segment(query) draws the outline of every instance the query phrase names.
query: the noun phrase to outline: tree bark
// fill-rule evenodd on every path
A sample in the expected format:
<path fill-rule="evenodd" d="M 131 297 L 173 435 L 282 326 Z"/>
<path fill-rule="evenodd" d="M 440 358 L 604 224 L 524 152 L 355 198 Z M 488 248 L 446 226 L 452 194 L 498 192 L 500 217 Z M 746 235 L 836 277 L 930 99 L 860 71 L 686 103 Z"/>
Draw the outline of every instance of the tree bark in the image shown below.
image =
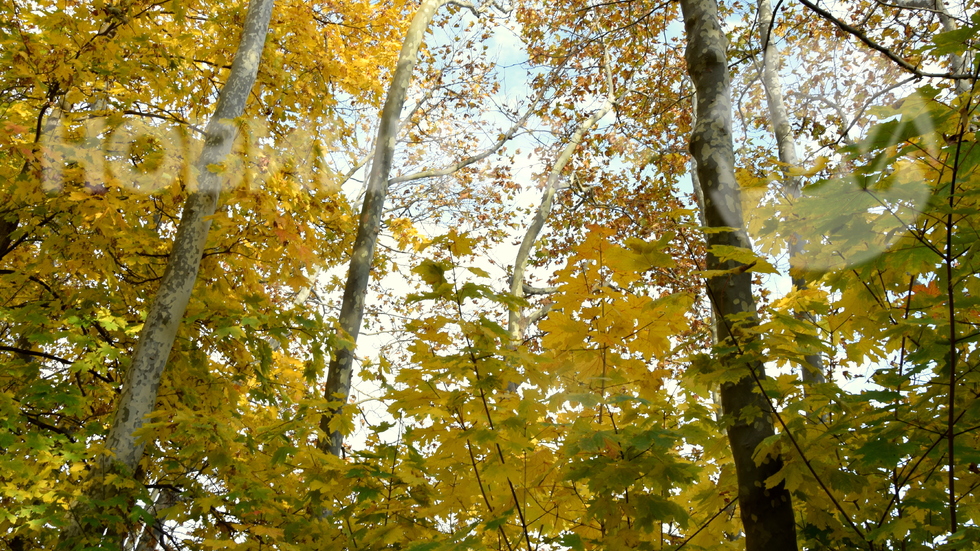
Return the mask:
<path fill-rule="evenodd" d="M 799 166 L 795 142 L 788 116 L 778 72 L 779 52 L 771 38 L 770 31 L 774 21 L 770 0 L 758 0 L 758 15 L 763 52 L 762 82 L 765 90 L 770 120 L 776 138 L 779 158 L 783 166 L 783 189 L 789 201 L 795 201 L 802 196 L 800 177 L 789 174 L 791 169 Z M 809 354 L 804 356 L 801 378 L 805 383 L 825 383 L 822 355 L 818 354 Z M 800 235 L 794 235 L 788 244 L 790 265 L 802 255 L 805 243 Z M 795 289 L 806 290 L 808 285 L 804 277 L 792 276 L 792 282 Z M 813 313 L 804 311 L 797 311 L 794 316 L 802 320 L 813 320 Z"/>
<path fill-rule="evenodd" d="M 103 482 L 107 474 L 114 472 L 128 476 L 135 470 L 142 456 L 145 444 L 135 436 L 144 423 L 144 418 L 155 408 L 160 382 L 181 321 L 190 298 L 198 273 L 213 214 L 216 209 L 222 182 L 222 176 L 208 168 L 222 163 L 231 150 L 236 132 L 232 119 L 241 116 L 255 81 L 268 31 L 274 0 L 251 0 L 239 44 L 228 79 L 220 92 L 216 109 L 206 129 L 204 147 L 194 167 L 188 196 L 160 288 L 154 297 L 136 347 L 131 365 L 125 375 L 121 394 L 105 445 L 106 453 L 98 458 L 87 479 L 86 497 L 89 501 L 104 499 L 117 493 Z M 104 527 L 91 524 L 91 517 L 82 529 L 76 516 L 70 530 L 66 531 L 63 542 L 69 542 L 79 535 L 100 535 Z M 82 505 L 81 515 L 87 516 L 86 506 Z"/>
<path fill-rule="evenodd" d="M 599 108 L 586 119 L 580 123 L 556 159 L 548 175 L 540 203 L 521 241 L 515 261 L 510 282 L 510 295 L 518 299 L 523 299 L 529 294 L 546 294 L 554 291 L 537 290 L 523 282 L 528 260 L 535 244 L 551 212 L 555 194 L 558 190 L 560 176 L 586 135 L 604 117 L 614 109 L 619 99 L 614 89 L 612 75 L 610 71 L 608 54 L 603 54 L 603 67 L 606 73 L 606 96 Z M 524 338 L 525 329 L 548 314 L 551 307 L 549 303 L 526 317 L 516 305 L 511 307 L 508 317 L 508 333 L 511 345 L 515 349 Z M 516 381 L 509 381 L 506 388 L 511 392 L 516 392 L 520 383 Z"/>
<path fill-rule="evenodd" d="M 550 213 L 561 173 L 570 160 L 586 134 L 597 124 L 599 120 L 611 111 L 615 105 L 615 98 L 611 90 L 600 108 L 579 125 L 557 158 L 548 176 L 539 206 L 521 242 L 514 264 L 510 293 L 514 298 L 525 298 L 523 281 L 528 259 Z M 512 343 L 516 345 L 523 337 L 524 327 L 521 323 L 521 311 L 512 307 L 508 320 L 508 330 Z"/>
<path fill-rule="evenodd" d="M 733 231 L 707 232 L 707 270 L 730 270 L 728 274 L 709 278 L 707 285 L 714 312 L 714 328 L 718 344 L 740 350 L 742 343 L 733 331 L 731 317 L 738 314 L 754 316 L 756 308 L 751 286 L 751 275 L 746 266 L 732 261 L 723 262 L 710 252 L 711 246 L 720 245 L 751 248 L 743 227 L 740 192 L 734 176 L 734 154 L 731 130 L 730 76 L 728 71 L 725 36 L 721 28 L 715 0 L 681 0 L 687 38 L 686 58 L 697 96 L 696 121 L 691 140 L 691 153 L 695 160 L 703 199 L 701 206 L 707 228 L 733 228 Z M 767 489 L 765 481 L 780 470 L 783 462 L 777 457 L 768 458 L 759 466 L 752 457 L 760 442 L 774 433 L 768 401 L 758 392 L 756 381 L 765 377 L 762 363 L 733 353 L 718 358 L 724 368 L 739 373 L 737 382 L 724 384 L 720 391 L 723 410 L 729 424 L 727 431 L 736 469 L 739 505 L 748 551 L 797 550 L 794 516 L 789 492 L 781 484 Z"/>
<path fill-rule="evenodd" d="M 438 9 L 445 4 L 447 0 L 423 0 L 408 29 L 382 111 L 373 158 L 353 249 L 338 322 L 341 337 L 347 341 L 346 345 L 338 348 L 330 362 L 324 394 L 326 399 L 338 404 L 321 417 L 320 426 L 326 436 L 319 443 L 320 448 L 340 458 L 342 452 L 343 434 L 329 425 L 343 413 L 343 406 L 350 394 L 355 345 L 363 318 L 364 305 L 387 193 L 401 111 L 403 107 L 425 34 Z"/>
<path fill-rule="evenodd" d="M 163 488 L 158 490 L 152 506 L 149 511 L 152 516 L 152 520 L 147 523 L 134 548 L 134 551 L 155 551 L 159 547 L 167 549 L 166 541 L 167 535 L 165 531 L 164 523 L 158 516 L 161 511 L 173 505 L 177 502 L 177 493 L 167 488 Z"/>

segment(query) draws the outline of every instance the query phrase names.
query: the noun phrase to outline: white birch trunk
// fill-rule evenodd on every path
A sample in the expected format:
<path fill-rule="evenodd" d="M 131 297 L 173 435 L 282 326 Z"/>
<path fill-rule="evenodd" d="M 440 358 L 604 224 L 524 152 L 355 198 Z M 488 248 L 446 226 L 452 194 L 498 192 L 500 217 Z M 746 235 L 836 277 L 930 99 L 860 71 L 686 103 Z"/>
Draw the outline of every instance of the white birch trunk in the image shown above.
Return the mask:
<path fill-rule="evenodd" d="M 320 443 L 320 448 L 338 457 L 342 454 L 343 434 L 330 424 L 343 413 L 343 406 L 349 397 L 353 370 L 354 350 L 362 322 L 366 295 L 386 198 L 401 113 L 426 32 L 438 9 L 445 4 L 447 0 L 422 0 L 406 34 L 382 112 L 371 170 L 369 174 L 338 322 L 341 335 L 349 344 L 336 350 L 328 369 L 328 378 L 324 392 L 325 398 L 338 404 L 321 418 L 320 426 L 326 435 Z"/>
<path fill-rule="evenodd" d="M 783 189 L 789 201 L 797 201 L 802 195 L 800 178 L 790 174 L 791 169 L 799 166 L 795 141 L 789 119 L 778 72 L 779 60 L 779 52 L 769 33 L 773 23 L 773 15 L 770 0 L 758 0 L 758 15 L 763 52 L 762 82 L 765 90 L 770 120 L 776 138 L 779 158 L 783 166 Z M 825 383 L 822 355 L 818 354 L 810 354 L 804 356 L 801 378 L 806 383 Z M 800 235 L 794 235 L 788 244 L 790 265 L 802 255 L 805 243 Z M 804 290 L 808 288 L 807 282 L 803 277 L 793 276 L 792 281 L 795 289 Z M 813 320 L 813 313 L 798 310 L 795 314 L 798 320 Z"/>
<path fill-rule="evenodd" d="M 551 212 L 561 173 L 567 165 L 586 134 L 597 124 L 599 120 L 611 111 L 615 105 L 615 100 L 611 90 L 600 108 L 579 125 L 557 158 L 547 178 L 541 201 L 521 242 L 514 264 L 510 293 L 514 298 L 524 298 L 523 282 L 529 256 Z M 524 326 L 521 322 L 521 310 L 515 307 L 510 310 L 508 321 L 508 332 L 513 345 L 518 345 L 523 337 Z"/>

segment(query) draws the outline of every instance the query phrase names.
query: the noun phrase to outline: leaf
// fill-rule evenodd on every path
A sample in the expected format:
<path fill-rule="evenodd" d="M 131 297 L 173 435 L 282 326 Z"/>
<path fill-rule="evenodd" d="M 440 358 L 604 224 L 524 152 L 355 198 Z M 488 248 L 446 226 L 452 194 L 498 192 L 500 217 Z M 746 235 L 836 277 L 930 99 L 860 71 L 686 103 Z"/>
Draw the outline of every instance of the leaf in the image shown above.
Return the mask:
<path fill-rule="evenodd" d="M 433 287 L 437 287 L 447 283 L 445 276 L 446 267 L 440 263 L 428 259 L 423 261 L 420 265 L 413 269 L 412 272 L 418 274 L 423 280 L 426 283 Z"/>
<path fill-rule="evenodd" d="M 961 53 L 969 49 L 969 42 L 977 33 L 980 27 L 974 25 L 959 28 L 932 35 L 931 39 L 935 45 L 931 54 L 938 56 L 943 56 L 956 53 Z"/>
<path fill-rule="evenodd" d="M 582 539 L 578 534 L 572 533 L 568 533 L 562 535 L 557 541 L 565 547 L 573 549 L 575 551 L 584 551 L 585 549 L 584 543 Z"/>

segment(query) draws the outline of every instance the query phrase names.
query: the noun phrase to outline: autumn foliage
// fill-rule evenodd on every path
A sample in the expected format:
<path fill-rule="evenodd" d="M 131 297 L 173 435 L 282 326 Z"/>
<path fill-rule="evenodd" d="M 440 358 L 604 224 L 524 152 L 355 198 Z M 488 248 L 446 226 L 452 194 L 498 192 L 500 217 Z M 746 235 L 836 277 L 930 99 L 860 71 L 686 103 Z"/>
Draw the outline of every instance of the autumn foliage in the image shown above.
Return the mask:
<path fill-rule="evenodd" d="M 759 30 L 759 6 L 729 1 L 717 6 L 727 37 L 734 194 L 700 196 L 688 143 L 699 122 L 680 5 L 643 2 L 437 2 L 398 117 L 377 244 L 356 340 L 338 319 L 373 153 L 400 51 L 418 3 L 276 0 L 258 72 L 227 160 L 204 167 L 223 182 L 196 280 L 149 414 L 135 436 L 146 445 L 136 468 L 97 471 L 142 331 L 172 255 L 215 105 L 230 74 L 248 5 L 201 0 L 93 2 L 0 0 L 0 442 L 0 546 L 12 549 L 256 549 L 737 550 L 747 546 L 731 439 L 731 427 L 771 425 L 760 445 L 736 453 L 779 471 L 757 484 L 766 495 L 786 492 L 798 549 L 972 549 L 980 545 L 980 348 L 980 204 L 976 38 L 980 23 L 973 1 L 775 5 L 771 29 Z M 798 165 L 781 158 L 764 85 L 764 36 L 773 42 Z M 324 391 L 340 349 L 355 358 L 351 391 Z M 753 293 L 742 312 L 725 316 L 718 293 L 742 283 Z M 726 412 L 721 405 L 733 384 L 745 387 L 756 405 Z M 713 201 L 745 213 L 737 222 L 703 218 Z M 800 377 L 819 356 L 823 379 Z M 746 235 L 743 245 L 720 245 L 718 235 Z M 326 444 L 335 430 L 343 438 L 339 451 Z"/>

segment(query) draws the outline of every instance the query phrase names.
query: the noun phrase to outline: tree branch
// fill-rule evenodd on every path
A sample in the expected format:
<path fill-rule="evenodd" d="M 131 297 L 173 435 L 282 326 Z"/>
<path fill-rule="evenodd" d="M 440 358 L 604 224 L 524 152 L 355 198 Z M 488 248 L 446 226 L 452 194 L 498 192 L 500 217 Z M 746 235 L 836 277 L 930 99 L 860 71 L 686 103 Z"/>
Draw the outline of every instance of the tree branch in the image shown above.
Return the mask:
<path fill-rule="evenodd" d="M 0 350 L 24 355 L 39 357 L 59 362 L 66 365 L 70 365 L 74 362 L 50 354 L 14 347 L 0 345 Z"/>
<path fill-rule="evenodd" d="M 439 169 L 432 169 L 393 178 L 389 181 L 389 185 L 418 179 L 447 176 L 467 166 L 483 160 L 497 151 L 517 133 L 526 123 L 534 112 L 537 106 L 543 98 L 543 89 L 533 101 L 523 116 L 517 121 L 488 149 L 478 154 L 466 158 L 452 165 Z"/>
<path fill-rule="evenodd" d="M 824 19 L 832 23 L 845 32 L 852 35 L 869 47 L 881 53 L 907 71 L 921 78 L 942 78 L 958 80 L 974 79 L 974 75 L 967 73 L 935 73 L 922 71 L 889 49 L 872 40 L 862 31 L 842 21 L 830 13 L 808 0 L 800 0 L 801 3 Z"/>

